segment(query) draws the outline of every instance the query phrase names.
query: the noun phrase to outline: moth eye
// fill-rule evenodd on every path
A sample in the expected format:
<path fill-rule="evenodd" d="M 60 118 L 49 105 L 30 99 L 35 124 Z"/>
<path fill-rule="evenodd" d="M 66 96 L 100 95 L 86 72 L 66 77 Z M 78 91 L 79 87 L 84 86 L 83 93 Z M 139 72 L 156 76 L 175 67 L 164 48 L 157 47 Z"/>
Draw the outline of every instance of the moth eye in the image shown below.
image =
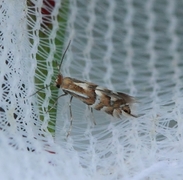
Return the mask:
<path fill-rule="evenodd" d="M 55 87 L 60 88 L 60 85 L 58 84 L 55 85 L 57 86 Z"/>

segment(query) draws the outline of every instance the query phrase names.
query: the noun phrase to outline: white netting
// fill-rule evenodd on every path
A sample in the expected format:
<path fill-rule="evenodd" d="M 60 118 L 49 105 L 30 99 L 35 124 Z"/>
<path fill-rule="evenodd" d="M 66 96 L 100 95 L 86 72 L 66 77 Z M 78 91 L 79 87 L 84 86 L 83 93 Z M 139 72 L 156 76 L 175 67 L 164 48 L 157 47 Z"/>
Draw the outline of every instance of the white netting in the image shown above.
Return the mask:
<path fill-rule="evenodd" d="M 164 0 L 160 1 L 154 0 L 115 0 L 101 1 L 97 0 L 85 1 L 80 0 L 62 1 L 29 1 L 19 0 L 9 1 L 5 0 L 0 2 L 0 55 L 1 59 L 0 74 L 1 93 L 0 119 L 1 149 L 0 154 L 1 158 L 0 169 L 2 179 L 110 179 L 182 179 L 183 154 L 183 75 L 183 2 L 179 0 Z M 61 43 L 67 44 L 70 39 L 72 42 L 63 63 L 62 72 L 65 76 L 70 76 L 82 80 L 86 80 L 110 89 L 127 93 L 136 97 L 139 102 L 133 110 L 134 114 L 142 115 L 138 118 L 131 118 L 115 119 L 101 112 L 94 111 L 94 116 L 97 126 L 93 125 L 92 115 L 88 109 L 83 103 L 76 99 L 72 101 L 73 126 L 70 136 L 66 138 L 70 119 L 68 103 L 69 95 L 58 100 L 57 111 L 45 112 L 58 94 L 55 87 L 52 91 L 48 88 L 44 89 L 42 94 L 29 96 L 42 85 L 46 86 L 52 82 L 57 71 L 55 61 L 60 61 L 63 49 Z M 55 133 L 47 130 L 56 128 Z M 63 93 L 60 89 L 59 94 Z"/>

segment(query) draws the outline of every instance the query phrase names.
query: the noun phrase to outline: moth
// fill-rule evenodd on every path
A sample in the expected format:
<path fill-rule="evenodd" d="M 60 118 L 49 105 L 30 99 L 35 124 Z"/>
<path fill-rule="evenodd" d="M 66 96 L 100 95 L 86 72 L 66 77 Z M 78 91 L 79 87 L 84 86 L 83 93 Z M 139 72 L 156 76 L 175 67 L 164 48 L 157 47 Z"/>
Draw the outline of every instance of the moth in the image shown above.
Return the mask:
<path fill-rule="evenodd" d="M 70 101 L 69 105 L 70 113 L 70 131 L 69 131 L 67 136 L 68 136 L 71 130 L 72 126 L 72 120 L 73 122 L 72 115 L 71 104 L 73 97 L 77 98 L 78 99 L 84 103 L 90 108 L 92 113 L 93 113 L 93 109 L 100 111 L 103 111 L 108 114 L 118 118 L 121 118 L 121 114 L 122 115 L 126 114 L 133 117 L 137 117 L 138 116 L 132 114 L 131 112 L 130 105 L 136 102 L 135 98 L 124 93 L 120 92 L 114 92 L 106 88 L 103 88 L 93 83 L 89 82 L 82 81 L 69 77 L 64 77 L 61 72 L 61 66 L 65 55 L 67 50 L 68 50 L 71 41 L 69 41 L 69 43 L 62 57 L 61 62 L 59 66 L 59 73 L 56 80 L 56 86 L 57 88 L 61 88 L 64 93 L 63 94 L 59 96 L 57 100 L 61 97 L 68 95 L 70 95 Z"/>

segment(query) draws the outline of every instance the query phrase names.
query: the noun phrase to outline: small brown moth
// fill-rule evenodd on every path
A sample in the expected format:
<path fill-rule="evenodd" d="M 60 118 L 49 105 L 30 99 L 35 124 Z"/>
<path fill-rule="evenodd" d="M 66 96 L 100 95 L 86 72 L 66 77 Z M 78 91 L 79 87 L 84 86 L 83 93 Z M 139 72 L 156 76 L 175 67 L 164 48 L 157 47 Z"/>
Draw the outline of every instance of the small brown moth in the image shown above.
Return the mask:
<path fill-rule="evenodd" d="M 70 95 L 70 102 L 69 106 L 70 110 L 70 118 L 71 116 L 70 125 L 70 131 L 69 131 L 67 136 L 69 135 L 72 127 L 72 117 L 71 104 L 73 97 L 77 98 L 87 105 L 91 108 L 91 112 L 93 112 L 93 108 L 99 111 L 103 111 L 115 117 L 120 118 L 122 114 L 126 114 L 131 116 L 134 117 L 138 117 L 130 113 L 131 112 L 130 105 L 135 102 L 135 98 L 124 93 L 120 92 L 114 92 L 108 89 L 100 87 L 97 85 L 90 82 L 85 82 L 69 77 L 64 77 L 61 72 L 61 67 L 65 54 L 69 47 L 71 41 L 70 41 L 62 57 L 61 62 L 59 66 L 59 73 L 56 80 L 56 86 L 57 88 L 61 88 L 64 93 L 58 97 L 58 99 L 63 96 Z"/>

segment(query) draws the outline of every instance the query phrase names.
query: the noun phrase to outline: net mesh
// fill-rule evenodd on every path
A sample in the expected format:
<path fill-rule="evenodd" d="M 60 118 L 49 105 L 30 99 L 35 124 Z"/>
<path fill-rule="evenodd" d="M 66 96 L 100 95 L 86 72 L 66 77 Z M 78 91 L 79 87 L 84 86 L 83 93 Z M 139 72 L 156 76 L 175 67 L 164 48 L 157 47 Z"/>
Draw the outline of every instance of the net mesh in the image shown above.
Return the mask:
<path fill-rule="evenodd" d="M 0 72 L 1 96 L 0 117 L 1 149 L 0 154 L 1 158 L 0 169 L 2 179 L 76 179 L 125 179 L 182 179 L 183 158 L 182 153 L 183 145 L 182 141 L 183 125 L 183 53 L 182 49 L 183 41 L 183 2 L 179 0 L 172 1 L 168 0 L 127 0 L 101 1 L 97 0 L 85 1 L 78 0 L 64 1 L 33 1 L 15 0 L 13 1 L 1 1 L 0 16 L 0 51 L 1 61 Z M 64 92 L 51 86 L 33 95 L 39 88 L 53 84 L 55 76 L 58 72 L 56 65 L 61 60 L 61 56 L 70 39 L 71 43 L 64 59 L 61 70 L 64 76 L 69 76 L 84 81 L 92 82 L 115 91 L 123 92 L 136 97 L 138 101 L 131 110 L 140 117 L 137 118 L 125 117 L 116 119 L 100 111 L 94 111 L 92 114 L 86 105 L 74 98 L 71 104 L 73 117 L 73 125 L 70 136 L 66 137 L 70 125 L 69 96 L 61 98 L 51 112 L 46 112 L 54 103 L 56 98 Z M 92 122 L 96 120 L 96 125 Z"/>

